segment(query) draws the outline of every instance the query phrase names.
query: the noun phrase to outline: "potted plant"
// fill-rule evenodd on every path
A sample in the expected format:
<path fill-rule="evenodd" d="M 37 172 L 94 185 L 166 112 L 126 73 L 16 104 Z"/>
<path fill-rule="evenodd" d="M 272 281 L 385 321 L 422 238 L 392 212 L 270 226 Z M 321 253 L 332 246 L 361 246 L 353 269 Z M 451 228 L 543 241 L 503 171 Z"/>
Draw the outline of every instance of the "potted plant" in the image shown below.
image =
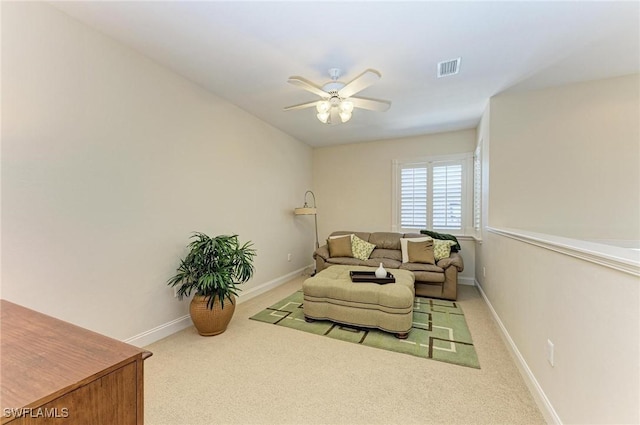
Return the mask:
<path fill-rule="evenodd" d="M 189 251 L 185 258 L 181 260 L 176 275 L 168 280 L 168 285 L 173 287 L 178 286 L 177 294 L 179 299 L 190 296 L 193 290 L 195 294 L 190 305 L 190 314 L 193 322 L 200 335 L 207 336 L 217 335 L 225 331 L 235 309 L 235 298 L 239 289 L 237 285 L 247 282 L 253 275 L 254 271 L 253 260 L 256 253 L 251 242 L 247 242 L 241 246 L 238 240 L 238 235 L 222 235 L 214 237 L 210 237 L 203 233 L 195 232 L 191 237 L 192 241 L 187 246 Z"/>

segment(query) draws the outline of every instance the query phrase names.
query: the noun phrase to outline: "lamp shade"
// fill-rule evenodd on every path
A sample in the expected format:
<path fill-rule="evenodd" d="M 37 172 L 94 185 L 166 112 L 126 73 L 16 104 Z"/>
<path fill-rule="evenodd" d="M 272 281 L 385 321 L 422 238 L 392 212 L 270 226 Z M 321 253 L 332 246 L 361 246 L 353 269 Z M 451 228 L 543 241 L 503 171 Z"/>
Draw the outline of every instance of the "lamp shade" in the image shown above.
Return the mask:
<path fill-rule="evenodd" d="M 314 207 L 302 207 L 300 208 L 295 208 L 294 210 L 294 214 L 297 215 L 316 215 L 318 210 Z"/>

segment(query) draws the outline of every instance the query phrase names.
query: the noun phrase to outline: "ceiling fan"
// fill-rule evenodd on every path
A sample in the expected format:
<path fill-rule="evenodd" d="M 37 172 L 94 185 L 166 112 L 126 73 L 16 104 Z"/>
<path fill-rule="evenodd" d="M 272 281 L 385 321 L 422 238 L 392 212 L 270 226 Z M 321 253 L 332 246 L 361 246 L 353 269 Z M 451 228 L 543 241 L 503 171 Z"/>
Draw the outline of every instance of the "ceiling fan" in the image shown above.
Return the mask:
<path fill-rule="evenodd" d="M 389 109 L 391 101 L 353 96 L 371 85 L 381 78 L 381 74 L 373 69 L 367 69 L 348 83 L 338 81 L 342 70 L 333 68 L 328 71 L 332 80 L 321 87 L 299 76 L 292 76 L 287 80 L 290 83 L 319 96 L 320 100 L 284 107 L 285 111 L 316 107 L 318 120 L 327 124 L 336 124 L 340 122 L 346 122 L 350 120 L 354 108 L 358 108 L 383 112 Z"/>

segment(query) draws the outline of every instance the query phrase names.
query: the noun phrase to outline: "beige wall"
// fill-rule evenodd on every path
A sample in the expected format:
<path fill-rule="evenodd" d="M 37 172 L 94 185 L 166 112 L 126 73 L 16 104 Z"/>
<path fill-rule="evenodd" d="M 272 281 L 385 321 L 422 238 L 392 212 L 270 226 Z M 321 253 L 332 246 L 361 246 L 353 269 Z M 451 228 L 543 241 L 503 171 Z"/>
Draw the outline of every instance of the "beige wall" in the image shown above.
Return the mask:
<path fill-rule="evenodd" d="M 479 259 L 486 268 L 486 276 L 481 287 L 523 359 L 551 406 L 554 417 L 567 424 L 616 424 L 640 422 L 640 316 L 639 312 L 640 288 L 638 277 L 597 264 L 488 232 L 482 244 L 482 254 Z M 547 362 L 547 339 L 554 343 L 554 367 Z"/>
<path fill-rule="evenodd" d="M 519 228 L 582 239 L 640 239 L 640 80 L 638 74 L 624 77 L 570 85 L 527 93 L 500 95 L 491 99 L 491 164 L 490 225 Z"/>
<path fill-rule="evenodd" d="M 392 231 L 392 161 L 396 159 L 408 159 L 436 155 L 443 155 L 473 152 L 476 144 L 476 131 L 472 129 L 468 130 L 390 140 L 316 148 L 313 152 L 313 171 L 314 191 L 317 196 L 319 237 L 321 244 L 331 232 L 338 230 L 371 231 Z M 465 270 L 461 276 L 472 280 L 474 269 L 473 258 L 474 254 L 473 241 L 469 240 L 462 242 Z"/>
<path fill-rule="evenodd" d="M 639 189 L 638 75 L 517 94 L 502 95 L 492 99 L 478 130 L 478 138 L 483 144 L 483 176 L 484 226 L 520 228 L 549 234 L 546 238 L 553 241 L 557 235 L 579 238 L 560 245 L 581 248 L 583 238 L 638 239 Z M 550 420 L 565 423 L 638 423 L 640 419 L 640 364 L 640 289 L 638 276 L 488 231 L 485 227 L 481 244 L 476 248 L 476 277 L 521 358 L 524 371 Z M 555 344 L 555 363 L 553 367 L 547 362 L 547 339 Z M 613 252 L 613 248 L 602 246 L 603 252 Z"/>
<path fill-rule="evenodd" d="M 83 25 L 43 3 L 2 3 L 2 297 L 119 339 L 126 339 L 187 314 L 187 302 L 177 302 L 166 282 L 176 269 L 192 230 L 216 234 L 239 233 L 241 241 L 252 240 L 258 250 L 255 278 L 244 287 L 244 292 L 311 264 L 313 224 L 294 218 L 292 211 L 311 184 L 311 149 L 305 145 L 116 42 Z M 292 262 L 287 262 L 287 253 L 293 253 Z"/>

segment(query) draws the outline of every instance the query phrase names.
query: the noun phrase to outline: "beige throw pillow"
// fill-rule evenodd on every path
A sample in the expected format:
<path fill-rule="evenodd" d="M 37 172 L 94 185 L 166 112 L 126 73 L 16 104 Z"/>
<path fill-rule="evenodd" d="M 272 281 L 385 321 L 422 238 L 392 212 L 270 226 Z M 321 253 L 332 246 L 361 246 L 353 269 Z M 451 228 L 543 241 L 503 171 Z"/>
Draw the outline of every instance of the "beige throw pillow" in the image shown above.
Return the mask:
<path fill-rule="evenodd" d="M 416 238 L 401 238 L 400 240 L 401 246 L 402 262 L 405 263 L 409 262 L 407 247 L 407 242 L 410 241 L 414 242 L 433 241 L 433 238 L 429 237 L 420 237 Z"/>
<path fill-rule="evenodd" d="M 331 257 L 353 257 L 352 247 L 351 240 L 351 235 L 343 235 L 345 236 L 332 237 L 327 240 L 329 251 Z"/>
<path fill-rule="evenodd" d="M 434 241 L 426 241 L 418 242 L 408 241 L 407 244 L 408 260 L 412 263 L 416 263 L 435 264 L 435 260 L 433 247 Z"/>

